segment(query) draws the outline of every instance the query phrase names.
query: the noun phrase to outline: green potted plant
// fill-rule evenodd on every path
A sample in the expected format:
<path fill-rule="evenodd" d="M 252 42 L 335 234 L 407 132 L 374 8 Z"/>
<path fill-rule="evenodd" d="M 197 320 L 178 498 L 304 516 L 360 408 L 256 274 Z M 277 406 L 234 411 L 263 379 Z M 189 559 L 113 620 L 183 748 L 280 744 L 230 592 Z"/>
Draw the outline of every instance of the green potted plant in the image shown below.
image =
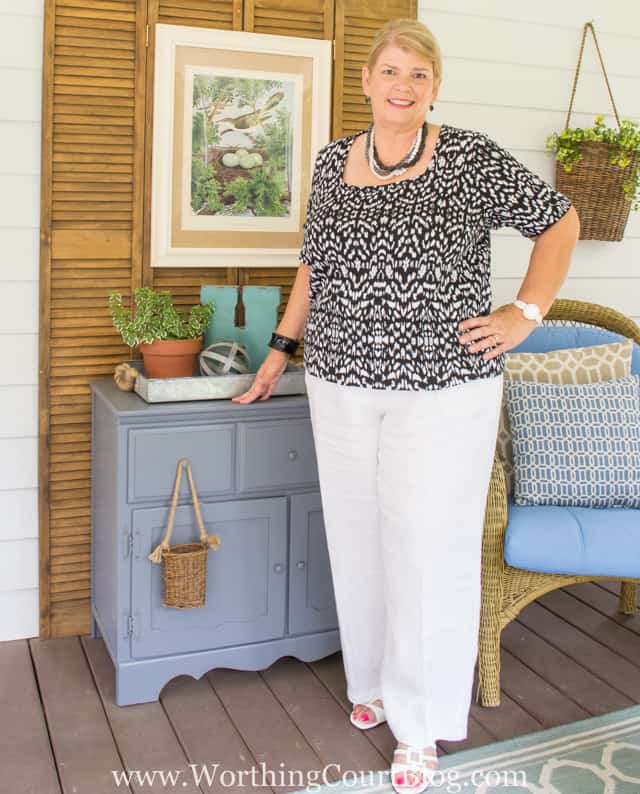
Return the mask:
<path fill-rule="evenodd" d="M 151 288 L 141 287 L 134 290 L 135 311 L 124 306 L 121 293 L 112 290 L 109 296 L 109 306 L 114 326 L 121 334 L 124 342 L 131 347 L 138 346 L 143 358 L 145 375 L 150 378 L 185 377 L 194 375 L 197 356 L 202 349 L 204 333 L 215 310 L 213 302 L 192 306 L 188 315 L 179 312 L 173 305 L 171 293 L 167 291 L 155 291 Z"/>
<path fill-rule="evenodd" d="M 621 120 L 618 130 L 605 126 L 603 115 L 598 115 L 592 128 L 567 128 L 561 133 L 552 133 L 546 139 L 546 149 L 556 153 L 556 187 L 572 200 L 580 217 L 581 227 L 580 239 L 622 240 L 630 209 L 640 209 L 640 130 L 636 122 Z"/>

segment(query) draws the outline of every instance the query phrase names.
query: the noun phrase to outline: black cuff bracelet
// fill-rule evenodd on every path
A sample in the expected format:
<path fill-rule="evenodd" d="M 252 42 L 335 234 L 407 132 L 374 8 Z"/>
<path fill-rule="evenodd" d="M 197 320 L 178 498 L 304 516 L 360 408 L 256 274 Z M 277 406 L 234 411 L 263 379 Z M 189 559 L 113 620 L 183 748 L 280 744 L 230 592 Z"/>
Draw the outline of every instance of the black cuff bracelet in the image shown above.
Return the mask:
<path fill-rule="evenodd" d="M 273 332 L 268 346 L 272 348 L 287 353 L 291 355 L 295 355 L 299 343 L 295 340 L 285 336 Z"/>

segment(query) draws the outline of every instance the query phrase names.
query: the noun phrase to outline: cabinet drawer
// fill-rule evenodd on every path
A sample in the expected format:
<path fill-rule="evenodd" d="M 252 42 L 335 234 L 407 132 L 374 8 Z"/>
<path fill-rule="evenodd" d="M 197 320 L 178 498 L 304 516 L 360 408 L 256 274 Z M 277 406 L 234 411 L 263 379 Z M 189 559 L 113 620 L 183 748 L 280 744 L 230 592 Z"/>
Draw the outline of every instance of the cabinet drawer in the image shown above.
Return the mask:
<path fill-rule="evenodd" d="M 261 421 L 238 424 L 238 491 L 242 492 L 279 487 L 316 484 L 318 478 L 317 465 L 310 419 L 271 421 Z"/>
<path fill-rule="evenodd" d="M 195 484 L 199 497 L 230 494 L 234 491 L 235 449 L 235 423 L 213 425 L 198 425 L 168 428 L 135 429 L 130 431 L 128 445 L 129 464 L 128 481 L 128 500 L 132 502 L 156 499 L 169 500 L 172 492 L 178 460 L 186 457 L 191 463 Z M 183 474 L 181 486 L 181 498 L 190 500 L 188 480 Z"/>

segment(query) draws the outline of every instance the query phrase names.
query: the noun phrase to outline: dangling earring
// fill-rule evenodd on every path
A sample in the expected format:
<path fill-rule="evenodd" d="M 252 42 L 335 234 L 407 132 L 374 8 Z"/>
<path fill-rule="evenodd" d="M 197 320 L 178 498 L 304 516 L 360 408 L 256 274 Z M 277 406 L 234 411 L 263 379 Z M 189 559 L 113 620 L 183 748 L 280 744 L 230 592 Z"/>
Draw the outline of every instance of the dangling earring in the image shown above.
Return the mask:
<path fill-rule="evenodd" d="M 365 96 L 364 101 L 366 103 L 370 103 L 371 99 L 370 100 L 370 96 Z"/>
<path fill-rule="evenodd" d="M 434 110 L 434 106 L 432 103 L 430 106 L 430 111 L 433 111 Z"/>

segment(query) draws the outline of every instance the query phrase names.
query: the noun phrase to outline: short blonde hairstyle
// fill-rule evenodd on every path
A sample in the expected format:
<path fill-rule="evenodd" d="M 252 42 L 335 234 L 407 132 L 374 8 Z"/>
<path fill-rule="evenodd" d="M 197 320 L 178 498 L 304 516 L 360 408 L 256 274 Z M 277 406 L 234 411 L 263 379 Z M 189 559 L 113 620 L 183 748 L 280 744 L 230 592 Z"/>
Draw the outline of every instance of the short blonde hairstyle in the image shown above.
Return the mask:
<path fill-rule="evenodd" d="M 374 68 L 381 52 L 388 46 L 394 45 L 406 50 L 412 50 L 432 62 L 435 82 L 442 77 L 442 60 L 440 48 L 433 34 L 427 26 L 417 20 L 409 18 L 399 18 L 388 21 L 376 34 L 372 43 L 367 59 L 367 65 L 370 71 Z"/>

